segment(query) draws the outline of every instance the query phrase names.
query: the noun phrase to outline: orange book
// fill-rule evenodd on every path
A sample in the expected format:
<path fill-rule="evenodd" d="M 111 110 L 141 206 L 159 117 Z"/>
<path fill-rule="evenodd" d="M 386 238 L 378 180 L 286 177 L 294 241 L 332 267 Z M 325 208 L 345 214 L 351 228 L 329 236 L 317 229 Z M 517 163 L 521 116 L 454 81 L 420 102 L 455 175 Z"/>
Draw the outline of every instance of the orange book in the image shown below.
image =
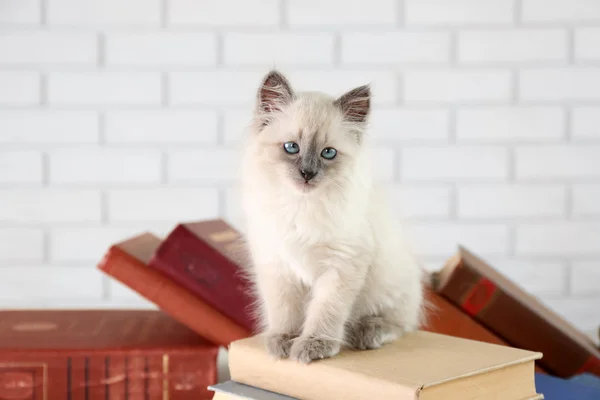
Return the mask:
<path fill-rule="evenodd" d="M 233 341 L 250 336 L 250 332 L 240 326 L 211 307 L 187 290 L 178 285 L 162 274 L 149 268 L 148 263 L 154 253 L 161 243 L 161 239 L 150 233 L 144 233 L 111 246 L 99 264 L 98 268 L 138 293 L 142 296 L 155 304 L 162 310 L 206 339 L 217 345 L 227 346 Z"/>

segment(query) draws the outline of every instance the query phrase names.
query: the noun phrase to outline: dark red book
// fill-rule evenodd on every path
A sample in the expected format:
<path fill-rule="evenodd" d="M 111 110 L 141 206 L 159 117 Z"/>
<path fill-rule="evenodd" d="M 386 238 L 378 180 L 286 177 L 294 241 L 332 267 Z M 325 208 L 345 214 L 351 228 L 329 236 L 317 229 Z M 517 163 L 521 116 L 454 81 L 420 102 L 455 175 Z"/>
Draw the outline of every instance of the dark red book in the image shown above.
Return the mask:
<path fill-rule="evenodd" d="M 257 326 L 252 307 L 254 300 L 250 285 L 244 275 L 244 270 L 240 264 L 244 261 L 243 239 L 241 234 L 221 219 L 178 224 L 162 242 L 148 263 L 149 267 L 167 276 L 176 283 L 192 292 L 206 303 L 247 330 L 255 333 Z"/>
<path fill-rule="evenodd" d="M 110 310 L 28 310 L 0 312 L 0 399 L 5 400 L 136 400 L 195 400 L 210 399 L 212 395 L 206 387 L 217 382 L 217 346 L 209 343 L 188 328 L 175 321 L 161 311 Z"/>
<path fill-rule="evenodd" d="M 173 281 L 163 274 L 150 268 L 148 262 L 159 246 L 161 242 L 159 238 L 149 233 L 144 233 L 112 245 L 100 262 L 98 268 L 115 279 L 134 290 L 153 303 L 170 316 L 213 343 L 227 347 L 232 341 L 250 336 L 250 332 L 234 322 L 185 288 Z"/>
<path fill-rule="evenodd" d="M 581 373 L 589 372 L 600 376 L 600 353 L 590 340 L 567 321 L 546 307 L 540 302 L 475 255 L 460 246 L 458 254 L 451 258 L 439 273 L 436 285 L 436 291 L 512 346 L 543 353 L 543 358 L 539 360 L 540 365 L 551 374 L 565 378 Z"/>

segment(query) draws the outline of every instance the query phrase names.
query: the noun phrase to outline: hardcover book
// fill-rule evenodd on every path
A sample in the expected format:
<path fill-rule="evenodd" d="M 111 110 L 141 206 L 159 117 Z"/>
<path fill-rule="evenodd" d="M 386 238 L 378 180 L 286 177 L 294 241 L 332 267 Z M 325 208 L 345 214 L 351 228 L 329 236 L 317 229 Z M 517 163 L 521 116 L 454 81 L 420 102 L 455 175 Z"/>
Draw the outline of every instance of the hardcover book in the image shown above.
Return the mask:
<path fill-rule="evenodd" d="M 148 267 L 148 262 L 161 243 L 160 239 L 150 233 L 145 233 L 113 245 L 104 256 L 98 266 L 99 269 L 132 289 L 156 305 L 162 310 L 206 339 L 215 344 L 226 346 L 233 341 L 251 335 L 248 330 L 240 326 L 189 291 L 176 283 L 166 276 Z"/>
<path fill-rule="evenodd" d="M 178 323 L 160 311 L 110 310 L 28 310 L 0 312 L 0 400 L 119 400 L 123 399 L 156 400 L 186 400 L 211 399 L 211 393 L 206 387 L 217 382 L 216 362 L 218 347 L 209 343 L 188 328 Z"/>
<path fill-rule="evenodd" d="M 244 277 L 240 264 L 243 259 L 243 251 L 241 251 L 242 235 L 221 219 L 178 224 L 160 245 L 149 262 L 150 268 L 159 271 L 200 298 L 206 303 L 248 331 L 256 332 L 257 325 L 252 312 L 253 299 L 249 283 Z"/>
<path fill-rule="evenodd" d="M 511 345 L 537 352 L 541 352 L 545 355 L 539 362 L 542 367 L 551 374 L 561 377 L 568 377 L 584 372 L 589 372 L 600 376 L 600 353 L 590 340 L 565 320 L 553 312 L 479 258 L 460 246 L 458 254 L 451 258 L 438 274 L 436 291 L 502 338 Z"/>
<path fill-rule="evenodd" d="M 213 400 L 238 400 L 242 399 L 253 400 L 299 400 L 294 398 L 248 385 L 233 381 L 232 380 L 210 386 L 209 389 L 215 392 Z"/>
<path fill-rule="evenodd" d="M 541 393 L 543 393 L 545 400 L 596 400 L 600 399 L 600 378 L 591 374 L 585 374 L 577 375 L 569 379 L 564 379 L 548 375 L 536 374 L 536 385 Z"/>
<path fill-rule="evenodd" d="M 335 399 L 354 400 L 372 399 L 427 400 L 542 399 L 535 389 L 534 362 L 541 357 L 540 353 L 428 332 L 420 331 L 408 334 L 376 350 L 356 351 L 344 349 L 336 356 L 304 365 L 289 359 L 275 360 L 267 354 L 261 337 L 256 336 L 231 343 L 229 354 L 229 365 L 231 380 L 262 389 L 305 400 Z"/>

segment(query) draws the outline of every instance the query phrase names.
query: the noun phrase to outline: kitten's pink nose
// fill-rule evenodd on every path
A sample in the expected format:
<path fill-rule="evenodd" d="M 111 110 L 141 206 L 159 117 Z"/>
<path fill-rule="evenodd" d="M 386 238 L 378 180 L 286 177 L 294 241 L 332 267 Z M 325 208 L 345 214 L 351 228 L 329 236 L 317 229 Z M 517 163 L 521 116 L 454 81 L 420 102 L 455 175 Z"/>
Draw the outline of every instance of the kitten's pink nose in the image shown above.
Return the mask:
<path fill-rule="evenodd" d="M 316 174 L 316 172 L 314 171 L 304 170 L 300 170 L 300 172 L 303 178 L 307 181 L 311 180 Z"/>

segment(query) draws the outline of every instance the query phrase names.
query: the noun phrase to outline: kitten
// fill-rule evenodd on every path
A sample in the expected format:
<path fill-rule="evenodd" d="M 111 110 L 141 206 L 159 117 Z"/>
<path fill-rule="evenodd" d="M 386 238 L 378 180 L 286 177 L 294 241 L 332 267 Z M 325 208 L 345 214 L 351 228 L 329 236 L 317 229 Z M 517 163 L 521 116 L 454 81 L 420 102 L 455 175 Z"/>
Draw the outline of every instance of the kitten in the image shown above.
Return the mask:
<path fill-rule="evenodd" d="M 336 99 L 320 92 L 296 92 L 280 72 L 272 70 L 265 76 L 258 90 L 256 109 L 242 159 L 242 202 L 246 220 L 247 244 L 251 261 L 250 271 L 259 301 L 259 310 L 267 351 L 276 358 L 289 358 L 305 363 L 337 354 L 342 344 L 357 349 L 374 349 L 420 327 L 423 306 L 421 269 L 406 249 L 380 193 L 374 188 L 365 141 L 365 129 L 370 112 L 371 96 L 369 85 L 358 87 Z"/>

